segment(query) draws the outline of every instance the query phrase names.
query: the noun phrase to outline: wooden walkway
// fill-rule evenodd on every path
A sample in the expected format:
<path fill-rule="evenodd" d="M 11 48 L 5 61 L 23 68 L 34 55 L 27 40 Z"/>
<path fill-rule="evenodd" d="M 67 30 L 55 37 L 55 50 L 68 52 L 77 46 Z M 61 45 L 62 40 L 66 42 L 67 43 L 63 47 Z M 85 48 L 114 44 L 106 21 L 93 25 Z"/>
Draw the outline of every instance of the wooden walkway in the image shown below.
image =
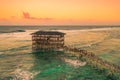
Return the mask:
<path fill-rule="evenodd" d="M 91 65 L 92 62 L 96 63 L 96 66 L 98 64 L 104 67 L 104 68 L 111 69 L 109 70 L 114 71 L 120 73 L 120 66 L 112 64 L 111 64 L 108 62 L 100 58 L 91 52 L 86 51 L 88 50 L 83 50 L 76 48 L 72 48 L 65 46 L 64 47 L 64 51 L 70 51 L 74 52 L 73 55 L 77 56 L 79 60 L 81 57 L 85 57 L 89 60 L 87 60 L 89 65 L 89 62 Z"/>

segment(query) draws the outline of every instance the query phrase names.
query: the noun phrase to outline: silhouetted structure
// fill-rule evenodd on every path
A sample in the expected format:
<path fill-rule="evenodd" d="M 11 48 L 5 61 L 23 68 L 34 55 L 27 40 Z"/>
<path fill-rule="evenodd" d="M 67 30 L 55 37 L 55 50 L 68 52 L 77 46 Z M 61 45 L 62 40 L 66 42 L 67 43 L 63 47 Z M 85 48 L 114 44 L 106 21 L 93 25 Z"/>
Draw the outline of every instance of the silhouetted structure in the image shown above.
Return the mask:
<path fill-rule="evenodd" d="M 35 50 L 48 50 L 55 49 L 59 49 L 63 48 L 64 44 L 64 37 L 65 33 L 54 31 L 38 31 L 34 33 L 32 33 L 32 49 Z"/>

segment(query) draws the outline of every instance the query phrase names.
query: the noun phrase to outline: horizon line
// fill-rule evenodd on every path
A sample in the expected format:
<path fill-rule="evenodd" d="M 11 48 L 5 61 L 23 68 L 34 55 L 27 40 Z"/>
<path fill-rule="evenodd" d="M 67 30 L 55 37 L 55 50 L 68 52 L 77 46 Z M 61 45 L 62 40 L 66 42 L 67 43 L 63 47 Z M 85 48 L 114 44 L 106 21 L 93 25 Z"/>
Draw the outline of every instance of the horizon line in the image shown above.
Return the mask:
<path fill-rule="evenodd" d="M 120 26 L 120 25 L 117 25 L 113 24 L 115 25 L 103 24 L 105 25 L 99 24 L 93 24 L 91 25 L 0 25 L 1 26 Z"/>

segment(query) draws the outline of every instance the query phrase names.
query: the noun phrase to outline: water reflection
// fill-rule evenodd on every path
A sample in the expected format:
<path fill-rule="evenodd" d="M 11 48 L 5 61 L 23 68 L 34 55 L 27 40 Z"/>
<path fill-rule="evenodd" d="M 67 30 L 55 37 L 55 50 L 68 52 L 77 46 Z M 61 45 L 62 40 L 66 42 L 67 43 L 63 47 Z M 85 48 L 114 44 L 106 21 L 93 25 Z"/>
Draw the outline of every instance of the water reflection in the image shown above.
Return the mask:
<path fill-rule="evenodd" d="M 33 54 L 35 57 L 34 65 L 31 69 L 31 71 L 34 71 L 38 73 L 34 76 L 34 80 L 44 79 L 45 80 L 55 80 L 53 79 L 57 80 L 60 80 L 62 77 L 62 79 L 66 77 L 63 72 L 63 69 L 66 65 L 64 61 L 63 61 L 61 57 L 65 56 L 64 55 L 64 52 L 60 51 L 50 51 L 44 52 L 40 51 L 38 52 L 34 52 Z"/>

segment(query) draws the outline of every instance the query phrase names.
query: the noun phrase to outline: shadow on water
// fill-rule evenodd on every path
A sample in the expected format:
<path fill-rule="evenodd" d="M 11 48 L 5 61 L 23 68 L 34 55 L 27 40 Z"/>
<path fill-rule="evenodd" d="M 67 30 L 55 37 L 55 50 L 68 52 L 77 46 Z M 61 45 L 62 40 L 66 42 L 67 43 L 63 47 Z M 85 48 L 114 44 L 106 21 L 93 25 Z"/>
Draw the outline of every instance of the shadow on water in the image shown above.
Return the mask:
<path fill-rule="evenodd" d="M 38 52 L 33 52 L 33 54 L 35 58 L 34 66 L 32 67 L 31 71 L 33 71 L 37 72 L 34 78 L 34 80 L 40 80 L 38 79 L 45 80 L 61 80 L 65 79 L 66 75 L 65 77 L 65 72 L 64 71 L 66 67 L 66 65 L 64 61 L 62 59 L 63 55 L 64 57 L 64 52 L 60 51 L 50 51 L 42 52 L 44 51 L 40 51 Z M 66 71 L 68 71 L 67 68 Z"/>

